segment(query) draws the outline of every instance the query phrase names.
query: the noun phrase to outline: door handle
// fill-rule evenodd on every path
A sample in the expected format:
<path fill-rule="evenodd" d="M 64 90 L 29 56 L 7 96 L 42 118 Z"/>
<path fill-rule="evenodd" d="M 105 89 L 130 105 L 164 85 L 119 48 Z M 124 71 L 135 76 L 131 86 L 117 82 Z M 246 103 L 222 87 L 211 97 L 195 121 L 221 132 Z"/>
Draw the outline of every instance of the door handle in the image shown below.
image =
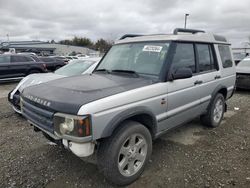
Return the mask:
<path fill-rule="evenodd" d="M 203 83 L 204 82 L 200 80 L 196 80 L 194 83 L 194 85 L 198 85 Z"/>
<path fill-rule="evenodd" d="M 219 75 L 217 75 L 213 78 L 216 79 L 220 79 L 222 77 Z"/>

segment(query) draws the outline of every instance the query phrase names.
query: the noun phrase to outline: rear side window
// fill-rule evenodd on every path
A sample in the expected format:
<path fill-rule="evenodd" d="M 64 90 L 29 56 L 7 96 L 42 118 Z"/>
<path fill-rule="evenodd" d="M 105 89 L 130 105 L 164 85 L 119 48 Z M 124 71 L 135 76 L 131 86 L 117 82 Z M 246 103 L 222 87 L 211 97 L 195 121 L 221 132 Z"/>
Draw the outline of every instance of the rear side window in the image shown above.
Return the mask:
<path fill-rule="evenodd" d="M 177 43 L 176 51 L 172 62 L 172 66 L 171 68 L 172 72 L 175 72 L 177 69 L 182 68 L 190 68 L 194 74 L 195 72 L 196 74 L 196 66 L 195 61 L 194 48 L 193 44 L 185 43 Z"/>
<path fill-rule="evenodd" d="M 15 63 L 22 62 L 26 62 L 33 61 L 33 59 L 27 56 L 17 56 L 13 55 L 15 56 L 11 56 L 11 62 Z"/>
<path fill-rule="evenodd" d="M 207 44 L 197 44 L 196 46 L 198 54 L 199 70 L 201 72 L 210 71 L 216 69 L 217 69 L 217 67 L 215 61 L 214 54 L 212 50 L 211 45 Z"/>
<path fill-rule="evenodd" d="M 221 59 L 223 67 L 224 68 L 232 67 L 233 66 L 233 62 L 229 46 L 225 45 L 220 45 L 218 46 Z"/>
<path fill-rule="evenodd" d="M 0 56 L 0 63 L 9 63 L 10 61 L 10 56 Z"/>

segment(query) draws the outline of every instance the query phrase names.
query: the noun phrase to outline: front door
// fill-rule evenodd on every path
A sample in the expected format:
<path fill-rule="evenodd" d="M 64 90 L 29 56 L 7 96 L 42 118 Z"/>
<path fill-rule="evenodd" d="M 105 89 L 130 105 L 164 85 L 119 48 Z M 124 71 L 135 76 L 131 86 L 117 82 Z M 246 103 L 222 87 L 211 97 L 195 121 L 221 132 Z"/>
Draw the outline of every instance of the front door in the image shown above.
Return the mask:
<path fill-rule="evenodd" d="M 200 81 L 200 77 L 197 73 L 197 68 L 194 47 L 194 43 L 181 43 L 177 42 L 176 45 L 175 53 L 172 60 L 170 69 L 170 73 L 173 73 L 180 68 L 188 68 L 192 70 L 193 75 L 191 78 L 179 79 L 167 82 L 168 93 L 167 96 L 167 107 L 166 112 L 158 117 L 159 127 L 159 131 L 164 131 L 171 128 L 179 125 L 187 121 L 192 119 L 197 116 L 200 112 L 200 93 L 199 89 Z"/>

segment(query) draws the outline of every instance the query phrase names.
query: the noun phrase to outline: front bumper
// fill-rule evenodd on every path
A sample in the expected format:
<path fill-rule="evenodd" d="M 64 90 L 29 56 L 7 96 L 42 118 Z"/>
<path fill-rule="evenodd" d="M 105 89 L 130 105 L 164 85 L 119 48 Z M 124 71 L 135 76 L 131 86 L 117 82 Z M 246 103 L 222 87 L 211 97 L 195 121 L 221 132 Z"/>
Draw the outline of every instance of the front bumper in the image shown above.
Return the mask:
<path fill-rule="evenodd" d="M 20 95 L 19 91 L 16 91 L 16 94 L 15 92 L 12 98 L 11 97 L 11 93 L 14 91 L 10 91 L 12 92 L 9 92 L 8 96 L 8 100 L 12 107 L 14 111 L 20 114 L 21 114 L 20 101 Z"/>
<path fill-rule="evenodd" d="M 250 89 L 250 74 L 237 74 L 236 85 L 237 88 L 248 89 Z"/>
<path fill-rule="evenodd" d="M 45 108 L 41 108 L 38 104 L 38 106 L 31 103 L 22 99 L 21 100 L 22 114 L 34 128 L 37 131 L 42 131 L 45 135 L 46 133 L 46 138 L 57 143 L 58 143 L 62 142 L 64 146 L 74 153 L 76 155 L 79 157 L 86 157 L 92 155 L 94 151 L 95 145 L 93 141 L 92 143 L 92 136 L 81 137 L 83 138 L 64 135 L 62 136 L 57 134 L 54 130 L 53 117 L 55 112 L 49 110 Z"/>

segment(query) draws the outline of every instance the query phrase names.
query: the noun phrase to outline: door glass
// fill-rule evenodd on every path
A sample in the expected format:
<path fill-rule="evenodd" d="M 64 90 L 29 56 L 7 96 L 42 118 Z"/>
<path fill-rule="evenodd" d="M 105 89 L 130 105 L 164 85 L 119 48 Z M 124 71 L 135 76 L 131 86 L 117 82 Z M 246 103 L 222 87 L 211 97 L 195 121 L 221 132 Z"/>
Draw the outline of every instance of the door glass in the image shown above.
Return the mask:
<path fill-rule="evenodd" d="M 208 71 L 212 69 L 212 63 L 210 58 L 210 54 L 209 45 L 205 44 L 197 44 L 197 48 L 199 63 L 199 68 L 200 72 Z"/>
<path fill-rule="evenodd" d="M 11 55 L 11 62 L 13 63 L 22 62 L 22 59 L 20 57 L 22 56 L 17 56 L 13 55 L 12 57 Z"/>
<path fill-rule="evenodd" d="M 10 61 L 10 56 L 0 56 L 0 63 L 9 63 Z"/>
<path fill-rule="evenodd" d="M 182 68 L 189 68 L 191 69 L 193 73 L 195 73 L 197 72 L 196 69 L 195 59 L 194 50 L 193 44 L 185 43 L 177 43 L 177 46 L 175 54 L 173 60 L 171 68 L 172 72 L 175 72 L 177 69 Z"/>
<path fill-rule="evenodd" d="M 224 68 L 228 68 L 233 66 L 233 63 L 231 54 L 230 49 L 228 45 L 219 45 L 218 48 L 219 48 L 219 52 L 220 54 L 223 67 Z"/>

